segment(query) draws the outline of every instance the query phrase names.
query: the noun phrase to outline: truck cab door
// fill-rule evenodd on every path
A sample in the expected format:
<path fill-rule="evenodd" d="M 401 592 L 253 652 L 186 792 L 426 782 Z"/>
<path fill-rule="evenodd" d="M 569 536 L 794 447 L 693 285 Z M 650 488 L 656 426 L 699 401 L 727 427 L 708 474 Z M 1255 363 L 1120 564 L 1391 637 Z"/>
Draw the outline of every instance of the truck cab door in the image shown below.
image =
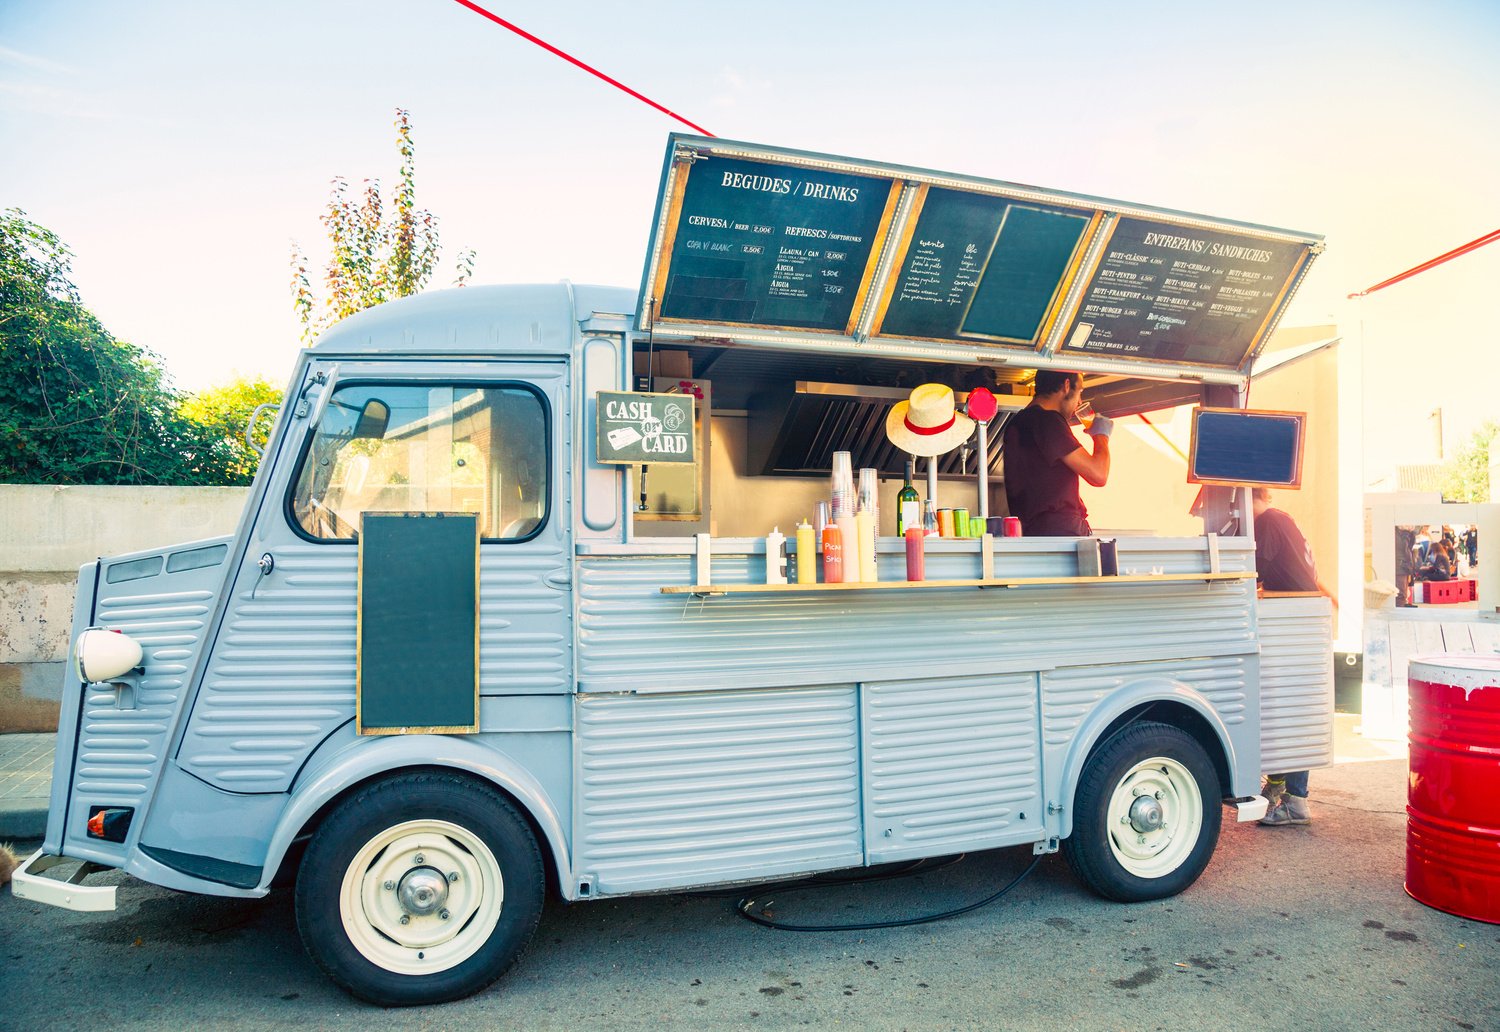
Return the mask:
<path fill-rule="evenodd" d="M 181 766 L 214 786 L 240 792 L 285 792 L 313 747 L 354 717 L 359 525 L 363 512 L 475 512 L 480 518 L 480 696 L 563 694 L 572 691 L 572 544 L 569 481 L 571 477 L 567 363 L 542 361 L 340 363 L 337 377 L 310 406 L 302 427 L 295 424 L 255 516 L 250 541 L 179 755 Z"/>

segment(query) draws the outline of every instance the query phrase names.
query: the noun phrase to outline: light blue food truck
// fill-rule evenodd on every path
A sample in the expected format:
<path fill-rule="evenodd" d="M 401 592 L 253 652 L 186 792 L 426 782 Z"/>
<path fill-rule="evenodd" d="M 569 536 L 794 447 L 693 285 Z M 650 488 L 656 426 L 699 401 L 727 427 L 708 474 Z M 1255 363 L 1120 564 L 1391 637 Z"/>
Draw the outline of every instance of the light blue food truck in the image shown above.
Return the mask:
<path fill-rule="evenodd" d="M 315 962 L 356 996 L 386 1005 L 449 1001 L 489 986 L 527 945 L 548 893 L 569 901 L 767 880 L 1003 846 L 1065 853 L 1085 884 L 1115 901 L 1153 900 L 1186 890 L 1210 862 L 1225 806 L 1241 822 L 1264 815 L 1261 775 L 1332 762 L 1331 616 L 1326 598 L 1258 596 L 1247 484 L 1295 484 L 1299 442 L 1243 411 L 1249 370 L 1322 242 L 1318 236 L 966 176 L 679 134 L 670 138 L 640 290 L 567 285 L 468 287 L 389 303 L 342 321 L 300 355 L 235 534 L 102 559 L 81 568 L 45 843 L 17 872 L 16 895 L 77 910 L 112 910 L 116 888 L 88 881 L 103 867 L 170 889 L 254 898 L 291 883 L 301 935 Z M 910 582 L 890 516 L 906 459 L 882 432 L 889 409 L 920 383 L 987 384 L 1001 403 L 990 432 L 1027 400 L 1035 370 L 1077 370 L 1096 412 L 1117 416 L 1192 404 L 1224 418 L 1201 426 L 1189 475 L 1203 483 L 1199 536 L 1118 532 L 1114 569 L 1100 568 L 1088 538 L 928 537 L 924 581 Z M 767 584 L 767 533 L 811 517 L 838 451 L 885 478 L 876 582 Z M 940 504 L 1003 512 L 1004 455 L 968 444 L 930 462 Z M 675 409 L 609 408 L 639 417 L 636 428 L 606 427 L 604 400 L 628 392 L 682 402 Z"/>

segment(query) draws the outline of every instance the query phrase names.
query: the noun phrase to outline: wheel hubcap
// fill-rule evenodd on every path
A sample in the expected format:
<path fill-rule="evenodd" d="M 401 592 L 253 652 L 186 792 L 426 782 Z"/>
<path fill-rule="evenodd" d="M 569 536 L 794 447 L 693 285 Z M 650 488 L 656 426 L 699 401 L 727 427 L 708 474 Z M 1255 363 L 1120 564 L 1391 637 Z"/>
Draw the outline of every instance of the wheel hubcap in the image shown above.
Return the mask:
<path fill-rule="evenodd" d="M 417 916 L 425 916 L 441 909 L 448 897 L 448 880 L 443 873 L 429 865 L 410 870 L 402 879 L 398 891 L 401 906 L 410 914 Z"/>
<path fill-rule="evenodd" d="M 488 941 L 499 921 L 503 906 L 504 884 L 498 861 L 483 839 L 470 830 L 448 821 L 406 821 L 376 834 L 354 855 L 343 877 L 340 892 L 340 916 L 351 943 L 368 960 L 386 970 L 403 974 L 431 974 L 451 968 L 468 959 Z"/>
<path fill-rule="evenodd" d="M 1129 824 L 1139 833 L 1153 832 L 1161 828 L 1163 823 L 1163 814 L 1161 806 L 1153 796 L 1140 796 L 1130 805 L 1129 816 Z"/>
<path fill-rule="evenodd" d="M 1115 858 L 1128 873 L 1141 878 L 1158 878 L 1170 874 L 1184 863 L 1197 845 L 1203 826 L 1203 798 L 1197 781 L 1185 765 L 1171 757 L 1157 756 L 1136 763 L 1118 782 L 1110 797 L 1107 818 L 1110 847 Z"/>

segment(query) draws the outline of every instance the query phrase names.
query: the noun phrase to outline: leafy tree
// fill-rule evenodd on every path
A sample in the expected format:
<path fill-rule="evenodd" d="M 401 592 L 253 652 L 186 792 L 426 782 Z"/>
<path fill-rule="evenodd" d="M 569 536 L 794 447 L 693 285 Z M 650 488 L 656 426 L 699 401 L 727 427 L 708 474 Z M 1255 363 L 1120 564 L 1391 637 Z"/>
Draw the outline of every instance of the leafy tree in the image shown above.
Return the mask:
<path fill-rule="evenodd" d="M 17 483 L 218 485 L 249 482 L 243 455 L 232 447 L 220 422 L 184 416 L 182 395 L 172 389 L 160 359 L 150 351 L 114 338 L 82 303 L 70 278 L 71 252 L 54 233 L 30 221 L 21 210 L 0 211 L 0 481 Z"/>
<path fill-rule="evenodd" d="M 397 108 L 395 124 L 400 161 L 398 185 L 388 203 L 378 180 L 365 179 L 362 191 L 356 198 L 343 177 L 335 177 L 327 206 L 320 218 L 330 242 L 330 257 L 322 277 L 327 294 L 320 300 L 311 285 L 309 260 L 298 244 L 293 243 L 291 284 L 294 308 L 303 327 L 302 340 L 307 344 L 334 323 L 357 312 L 395 298 L 413 295 L 425 287 L 437 265 L 441 250 L 437 216 L 416 206 L 414 148 L 408 111 Z M 464 286 L 473 274 L 475 252 L 465 249 L 458 257 L 454 286 Z"/>
<path fill-rule="evenodd" d="M 1490 500 L 1489 466 L 1492 447 L 1500 433 L 1500 425 L 1492 420 L 1484 423 L 1472 434 L 1469 440 L 1444 467 L 1442 493 L 1445 500 L 1459 502 L 1486 502 Z"/>
<path fill-rule="evenodd" d="M 250 484 L 259 463 L 259 453 L 244 440 L 248 422 L 258 405 L 280 403 L 282 388 L 266 378 L 241 376 L 229 382 L 186 397 L 177 408 L 178 416 L 197 429 L 201 437 L 212 444 L 212 465 L 222 471 L 226 483 Z M 272 421 L 267 414 L 257 422 L 252 435 L 259 450 L 266 448 Z"/>

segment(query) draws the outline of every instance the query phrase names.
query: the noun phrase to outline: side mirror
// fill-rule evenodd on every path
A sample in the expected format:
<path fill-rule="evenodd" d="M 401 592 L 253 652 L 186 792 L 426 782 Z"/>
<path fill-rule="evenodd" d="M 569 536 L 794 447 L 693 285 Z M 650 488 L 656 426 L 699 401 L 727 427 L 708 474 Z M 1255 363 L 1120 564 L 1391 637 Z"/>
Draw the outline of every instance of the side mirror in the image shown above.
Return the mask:
<path fill-rule="evenodd" d="M 389 406 L 379 400 L 370 399 L 362 408 L 353 432 L 354 439 L 384 439 L 390 416 Z"/>

